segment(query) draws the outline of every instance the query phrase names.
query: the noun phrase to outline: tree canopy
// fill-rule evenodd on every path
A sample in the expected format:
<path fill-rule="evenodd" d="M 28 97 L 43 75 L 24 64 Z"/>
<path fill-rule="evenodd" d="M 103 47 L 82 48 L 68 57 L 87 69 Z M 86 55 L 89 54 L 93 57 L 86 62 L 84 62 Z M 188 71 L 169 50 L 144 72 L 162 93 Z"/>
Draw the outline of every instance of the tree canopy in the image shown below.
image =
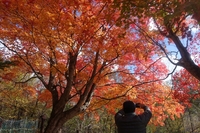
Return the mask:
<path fill-rule="evenodd" d="M 57 132 L 65 122 L 81 113 L 87 109 L 90 111 L 94 110 L 105 105 L 111 113 L 115 113 L 116 108 L 120 108 L 123 101 L 129 99 L 138 102 L 144 102 L 151 107 L 154 114 L 152 121 L 155 124 L 163 124 L 163 120 L 170 116 L 172 119 L 174 115 L 179 116 L 183 111 L 183 106 L 180 105 L 171 94 L 174 91 L 168 86 L 163 84 L 162 80 L 166 79 L 170 73 L 162 61 L 162 58 L 167 56 L 173 64 L 182 66 L 188 70 L 194 77 L 199 78 L 199 68 L 194 62 L 189 55 L 188 48 L 183 45 L 178 37 L 182 35 L 183 38 L 187 38 L 191 42 L 192 39 L 190 24 L 197 24 L 185 14 L 174 15 L 175 11 L 170 14 L 168 7 L 175 9 L 177 3 L 169 2 L 162 4 L 163 1 L 134 1 L 119 1 L 115 0 L 113 6 L 113 1 L 99 0 L 51 0 L 47 1 L 41 0 L 2 0 L 0 4 L 0 42 L 9 52 L 9 60 L 19 60 L 19 69 L 30 76 L 27 80 L 37 78 L 40 82 L 34 88 L 41 91 L 40 100 L 48 102 L 48 107 L 53 107 L 45 133 L 53 133 Z M 168 39 L 170 46 L 172 42 L 177 46 L 181 56 L 178 63 L 174 63 L 169 57 L 165 48 Z M 150 30 L 151 23 L 152 21 L 156 29 Z M 8 51 L 1 51 L 4 56 Z"/>
<path fill-rule="evenodd" d="M 199 20 L 197 16 L 199 10 L 198 10 L 200 6 L 200 2 L 194 0 L 188 1 L 178 0 L 169 0 L 171 1 L 162 0 L 150 1 L 152 0 L 144 1 L 126 1 L 114 0 L 114 7 L 120 11 L 120 16 L 118 19 L 120 25 L 125 24 L 133 27 L 137 27 L 140 34 L 145 37 L 147 41 L 149 41 L 152 45 L 156 45 L 166 55 L 170 62 L 176 66 L 180 66 L 184 68 L 192 75 L 200 81 L 200 70 L 197 64 L 199 63 L 199 43 L 197 42 L 199 35 Z M 170 46 L 174 48 L 170 51 L 165 48 Z M 173 58 L 177 61 L 175 63 Z M 191 58 L 193 55 L 194 59 Z"/>

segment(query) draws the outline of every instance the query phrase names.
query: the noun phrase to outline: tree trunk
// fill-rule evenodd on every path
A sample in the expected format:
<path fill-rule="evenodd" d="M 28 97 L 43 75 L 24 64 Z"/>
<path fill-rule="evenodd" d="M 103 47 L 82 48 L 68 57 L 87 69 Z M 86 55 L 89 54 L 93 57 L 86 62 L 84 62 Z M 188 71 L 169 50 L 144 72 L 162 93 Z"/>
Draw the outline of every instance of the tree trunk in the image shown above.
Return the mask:
<path fill-rule="evenodd" d="M 69 120 L 75 116 L 76 116 L 81 112 L 75 107 L 69 110 L 65 111 L 61 110 L 60 112 L 58 108 L 55 109 L 55 107 L 52 111 L 51 115 L 50 116 L 50 120 L 49 118 L 48 123 L 45 129 L 44 133 L 59 133 L 60 130 L 64 124 L 65 123 Z"/>
<path fill-rule="evenodd" d="M 58 133 L 60 129 L 61 127 L 62 129 L 62 127 L 65 122 L 61 121 L 65 118 L 60 117 L 62 116 L 56 116 L 58 117 L 51 118 L 49 119 L 47 127 L 45 129 L 44 133 Z"/>

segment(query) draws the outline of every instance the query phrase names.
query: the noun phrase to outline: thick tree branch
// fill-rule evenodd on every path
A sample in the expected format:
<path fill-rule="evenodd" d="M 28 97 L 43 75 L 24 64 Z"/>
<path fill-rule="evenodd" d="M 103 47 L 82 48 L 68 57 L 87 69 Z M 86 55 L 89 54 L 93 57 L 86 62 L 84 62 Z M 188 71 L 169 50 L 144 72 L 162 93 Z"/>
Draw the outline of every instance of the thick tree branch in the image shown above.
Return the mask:
<path fill-rule="evenodd" d="M 183 45 L 177 35 L 171 30 L 170 29 L 169 35 L 170 39 L 172 39 L 175 44 L 181 55 L 181 59 L 179 60 L 178 65 L 182 66 L 183 67 L 191 74 L 196 78 L 199 80 L 200 80 L 200 70 L 199 66 L 195 64 L 193 60 L 192 61 L 191 56 L 187 50 Z"/>

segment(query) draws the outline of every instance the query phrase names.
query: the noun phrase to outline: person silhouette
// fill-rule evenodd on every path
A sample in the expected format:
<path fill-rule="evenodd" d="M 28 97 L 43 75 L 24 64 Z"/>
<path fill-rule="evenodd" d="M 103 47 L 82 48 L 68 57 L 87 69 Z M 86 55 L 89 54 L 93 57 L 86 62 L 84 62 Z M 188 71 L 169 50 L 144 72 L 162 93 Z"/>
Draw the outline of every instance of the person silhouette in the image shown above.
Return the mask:
<path fill-rule="evenodd" d="M 136 104 L 133 102 L 128 100 L 123 103 L 123 108 L 116 113 L 115 116 L 115 123 L 117 127 L 118 133 L 146 133 L 146 127 L 150 120 L 152 116 L 152 113 L 149 107 L 145 105 L 140 103 L 136 103 Z M 141 114 L 137 115 L 135 112 L 136 107 L 137 108 L 141 108 L 145 111 Z"/>

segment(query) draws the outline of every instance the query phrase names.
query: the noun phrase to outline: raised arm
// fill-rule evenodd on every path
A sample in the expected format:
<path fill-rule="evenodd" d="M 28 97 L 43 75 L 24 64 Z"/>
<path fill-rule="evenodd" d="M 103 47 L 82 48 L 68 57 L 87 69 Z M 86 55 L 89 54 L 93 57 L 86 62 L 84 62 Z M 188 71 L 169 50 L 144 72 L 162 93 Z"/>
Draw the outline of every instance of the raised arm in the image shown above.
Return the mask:
<path fill-rule="evenodd" d="M 140 115 L 139 116 L 140 118 L 143 123 L 145 123 L 146 126 L 150 120 L 152 116 L 152 113 L 149 107 L 145 105 L 140 103 L 136 103 L 136 108 L 141 108 L 145 111 Z"/>

